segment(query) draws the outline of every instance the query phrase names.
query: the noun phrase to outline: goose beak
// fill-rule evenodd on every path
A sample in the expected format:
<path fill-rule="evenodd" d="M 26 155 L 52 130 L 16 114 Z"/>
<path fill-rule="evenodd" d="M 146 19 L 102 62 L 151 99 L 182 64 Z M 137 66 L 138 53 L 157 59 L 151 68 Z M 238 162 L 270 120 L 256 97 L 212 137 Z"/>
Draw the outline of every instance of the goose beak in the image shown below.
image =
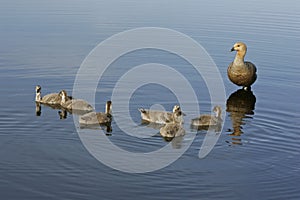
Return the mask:
<path fill-rule="evenodd" d="M 231 49 L 231 53 L 233 51 L 235 51 L 234 47 L 232 47 Z"/>

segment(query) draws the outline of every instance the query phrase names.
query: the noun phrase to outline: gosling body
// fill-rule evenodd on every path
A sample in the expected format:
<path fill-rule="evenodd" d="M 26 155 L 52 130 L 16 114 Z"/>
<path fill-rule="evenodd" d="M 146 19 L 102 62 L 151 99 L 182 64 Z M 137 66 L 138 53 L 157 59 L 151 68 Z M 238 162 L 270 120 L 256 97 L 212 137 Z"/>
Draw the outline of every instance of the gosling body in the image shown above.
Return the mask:
<path fill-rule="evenodd" d="M 153 123 L 164 124 L 172 122 L 183 123 L 183 114 L 180 107 L 181 106 L 175 105 L 173 109 L 173 112 L 162 111 L 145 109 L 141 108 L 138 110 L 141 112 L 141 116 L 142 120 L 146 122 Z"/>
<path fill-rule="evenodd" d="M 220 106 L 215 106 L 213 110 L 215 113 L 215 115 L 211 115 L 207 114 L 200 115 L 200 117 L 192 119 L 191 124 L 192 126 L 201 127 L 218 126 L 222 121 L 221 114 L 222 110 Z"/>
<path fill-rule="evenodd" d="M 51 93 L 46 95 L 42 97 L 41 94 L 41 86 L 39 85 L 37 85 L 35 89 L 36 89 L 36 96 L 35 101 L 39 103 L 53 105 L 60 104 L 61 100 L 61 98 L 59 94 L 60 93 Z"/>
<path fill-rule="evenodd" d="M 94 109 L 89 103 L 84 100 L 80 99 L 71 99 L 67 96 L 67 92 L 64 90 L 60 91 L 61 101 L 60 105 L 64 108 L 70 111 L 75 111 L 73 110 L 89 112 L 94 111 Z"/>
<path fill-rule="evenodd" d="M 167 123 L 166 125 L 160 128 L 160 135 L 163 137 L 168 138 L 172 138 L 176 137 L 183 136 L 185 135 L 185 131 L 182 125 L 183 124 L 177 123 Z"/>
<path fill-rule="evenodd" d="M 109 123 L 112 121 L 112 117 L 111 112 L 112 105 L 111 101 L 107 101 L 106 103 L 106 107 L 105 112 L 92 112 L 82 115 L 79 119 L 79 123 L 82 125 L 88 125 L 105 124 Z"/>

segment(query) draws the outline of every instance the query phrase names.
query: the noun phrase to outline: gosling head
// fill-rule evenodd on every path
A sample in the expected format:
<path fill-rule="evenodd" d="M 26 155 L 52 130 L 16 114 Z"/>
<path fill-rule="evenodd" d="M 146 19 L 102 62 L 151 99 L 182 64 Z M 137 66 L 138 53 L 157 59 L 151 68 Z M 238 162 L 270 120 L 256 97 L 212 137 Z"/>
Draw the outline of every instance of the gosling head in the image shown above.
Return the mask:
<path fill-rule="evenodd" d="M 181 111 L 181 107 L 179 105 L 175 105 L 173 108 L 173 115 L 176 117 L 181 117 L 182 119 L 182 116 L 186 116 L 186 114 Z"/>
<path fill-rule="evenodd" d="M 181 109 L 179 105 L 175 105 L 173 108 L 173 113 L 180 111 L 181 111 Z"/>
<path fill-rule="evenodd" d="M 248 51 L 247 50 L 247 47 L 245 43 L 242 42 L 238 42 L 234 44 L 234 45 L 231 49 L 231 51 L 244 52 Z"/>
<path fill-rule="evenodd" d="M 222 110 L 220 106 L 216 106 L 213 108 L 213 112 L 217 113 L 216 114 L 217 119 L 218 118 L 222 116 L 221 115 Z"/>
<path fill-rule="evenodd" d="M 175 105 L 173 108 L 173 116 L 174 122 L 179 123 L 183 123 L 183 116 L 186 116 L 186 114 L 184 114 L 181 110 L 180 106 L 179 105 Z"/>
<path fill-rule="evenodd" d="M 61 96 L 61 100 L 64 104 L 67 98 L 67 92 L 65 90 L 61 90 L 59 93 L 60 98 Z"/>

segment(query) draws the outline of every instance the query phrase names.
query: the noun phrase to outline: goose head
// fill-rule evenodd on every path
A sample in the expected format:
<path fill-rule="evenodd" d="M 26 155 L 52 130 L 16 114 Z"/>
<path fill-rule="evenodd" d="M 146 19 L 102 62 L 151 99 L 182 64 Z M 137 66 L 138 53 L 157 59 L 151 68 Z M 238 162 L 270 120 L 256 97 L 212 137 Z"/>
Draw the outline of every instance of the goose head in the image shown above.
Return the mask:
<path fill-rule="evenodd" d="M 247 51 L 247 47 L 245 43 L 241 42 L 236 42 L 238 43 L 235 43 L 233 47 L 232 46 L 231 51 L 235 51 L 239 52 L 242 51 L 246 52 Z"/>
<path fill-rule="evenodd" d="M 231 51 L 236 51 L 237 53 L 237 57 L 244 59 L 245 55 L 247 51 L 247 47 L 245 43 L 241 42 L 236 42 L 238 43 L 235 43 L 233 47 L 232 46 Z"/>

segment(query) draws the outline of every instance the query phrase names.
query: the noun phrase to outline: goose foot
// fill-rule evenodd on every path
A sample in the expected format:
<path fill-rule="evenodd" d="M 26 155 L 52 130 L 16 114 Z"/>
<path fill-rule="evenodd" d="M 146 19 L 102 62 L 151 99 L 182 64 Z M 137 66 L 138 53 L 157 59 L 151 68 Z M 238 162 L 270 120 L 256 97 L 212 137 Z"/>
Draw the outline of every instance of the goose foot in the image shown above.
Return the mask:
<path fill-rule="evenodd" d="M 251 91 L 251 86 L 244 86 L 243 89 L 245 91 Z"/>

